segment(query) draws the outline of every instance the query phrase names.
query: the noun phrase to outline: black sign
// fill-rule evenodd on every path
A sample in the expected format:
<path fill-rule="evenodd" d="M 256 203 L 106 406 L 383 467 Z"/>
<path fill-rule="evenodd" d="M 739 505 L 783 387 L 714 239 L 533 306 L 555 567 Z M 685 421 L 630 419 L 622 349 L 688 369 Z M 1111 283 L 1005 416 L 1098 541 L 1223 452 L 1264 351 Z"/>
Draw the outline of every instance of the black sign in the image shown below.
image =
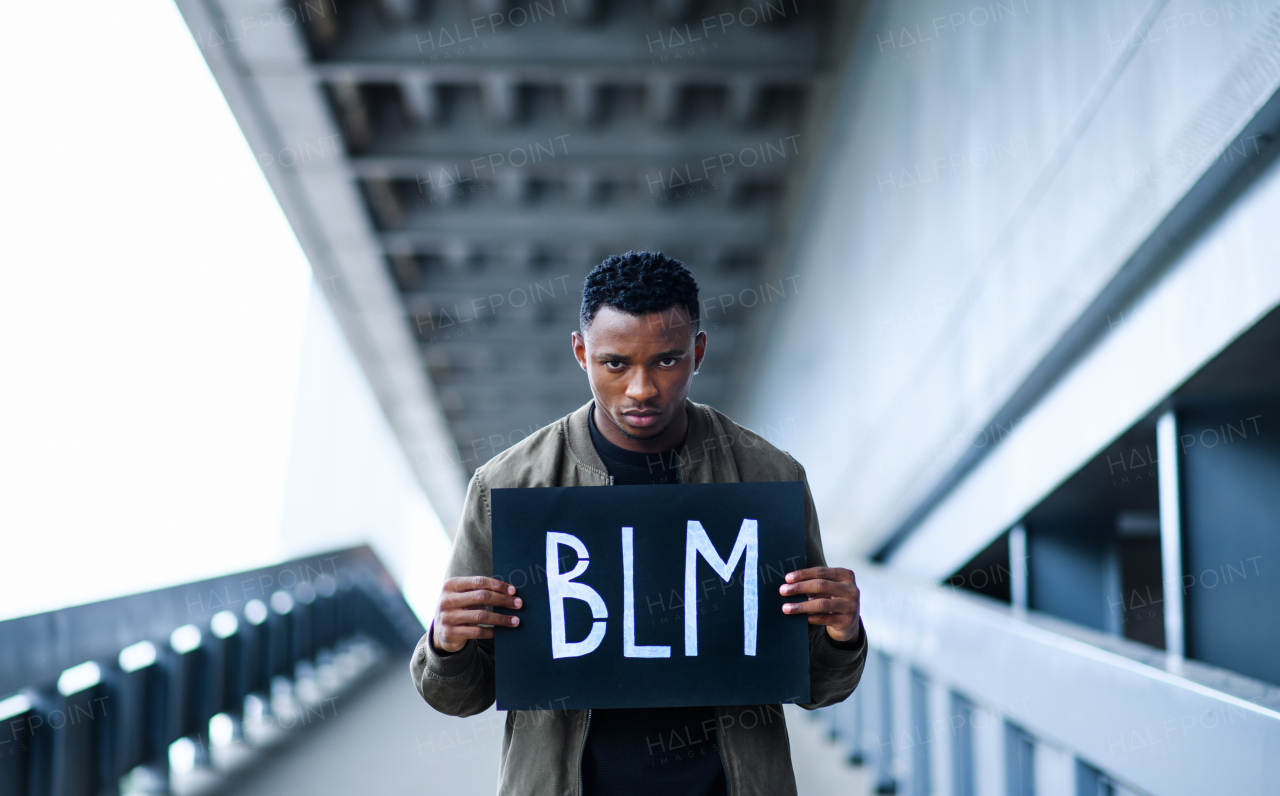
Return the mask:
<path fill-rule="evenodd" d="M 525 606 L 517 612 L 521 625 L 495 631 L 497 706 L 501 710 L 727 705 L 808 701 L 809 693 L 807 618 L 783 614 L 779 588 L 786 573 L 806 567 L 802 484 L 798 482 L 766 483 L 495 489 L 492 494 L 494 576 L 514 585 Z"/>

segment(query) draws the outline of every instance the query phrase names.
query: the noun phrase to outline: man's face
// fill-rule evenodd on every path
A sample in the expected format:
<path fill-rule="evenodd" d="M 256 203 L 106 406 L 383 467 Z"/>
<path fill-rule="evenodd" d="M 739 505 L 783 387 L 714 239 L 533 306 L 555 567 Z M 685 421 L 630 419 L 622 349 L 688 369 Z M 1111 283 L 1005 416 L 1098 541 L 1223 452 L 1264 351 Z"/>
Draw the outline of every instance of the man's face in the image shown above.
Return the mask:
<path fill-rule="evenodd" d="M 642 316 L 631 315 L 603 304 L 584 334 L 573 333 L 573 347 L 576 358 L 587 373 L 596 404 L 624 436 L 634 440 L 649 440 L 660 436 L 683 409 L 694 372 L 700 365 L 705 351 L 706 335 L 702 332 L 695 333 L 687 311 L 681 306 Z"/>

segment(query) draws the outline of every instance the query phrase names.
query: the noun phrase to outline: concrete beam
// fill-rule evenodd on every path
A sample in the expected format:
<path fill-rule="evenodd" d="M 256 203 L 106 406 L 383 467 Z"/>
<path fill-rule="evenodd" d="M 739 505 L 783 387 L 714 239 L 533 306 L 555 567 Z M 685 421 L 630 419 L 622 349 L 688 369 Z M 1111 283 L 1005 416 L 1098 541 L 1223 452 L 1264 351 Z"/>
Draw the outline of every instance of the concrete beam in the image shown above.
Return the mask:
<path fill-rule="evenodd" d="M 572 79 L 588 79 L 598 84 L 648 86 L 656 73 L 651 65 L 567 64 L 542 61 L 524 61 L 489 63 L 469 60 L 435 64 L 366 61 L 356 62 L 333 61 L 312 64 L 312 73 L 323 82 L 352 81 L 360 83 L 396 83 L 409 75 L 429 76 L 443 83 L 482 85 L 497 71 L 507 75 L 512 82 L 530 84 L 562 84 Z M 806 66 L 758 66 L 749 64 L 691 63 L 666 67 L 660 70 L 661 81 L 676 85 L 721 86 L 745 78 L 775 86 L 808 87 L 815 81 L 813 69 Z"/>
<path fill-rule="evenodd" d="M 364 212 L 353 180 L 336 172 L 313 173 L 291 168 L 265 168 L 264 173 L 285 212 L 345 334 L 410 462 L 454 444 L 422 366 L 418 346 L 404 320 L 403 307 L 380 254 L 382 250 Z M 206 59 L 251 148 L 257 153 L 278 153 L 306 142 L 336 141 L 338 133 L 317 82 L 309 75 L 301 27 L 273 26 L 238 49 L 229 47 Z M 416 474 L 446 529 L 455 529 L 465 490 L 464 469 L 446 466 Z M 231 1 L 178 0 L 178 8 L 193 31 L 221 30 L 243 16 L 243 7 Z M 348 88 L 345 100 L 356 117 L 362 110 L 361 99 Z M 340 208 L 336 215 L 324 211 Z"/>

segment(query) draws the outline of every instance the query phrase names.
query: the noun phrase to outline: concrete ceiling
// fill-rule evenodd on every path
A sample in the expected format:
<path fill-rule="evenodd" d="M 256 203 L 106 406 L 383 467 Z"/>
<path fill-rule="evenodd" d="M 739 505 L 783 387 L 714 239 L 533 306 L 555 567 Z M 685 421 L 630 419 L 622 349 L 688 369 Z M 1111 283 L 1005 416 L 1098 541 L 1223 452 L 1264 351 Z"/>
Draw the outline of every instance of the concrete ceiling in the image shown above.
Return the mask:
<path fill-rule="evenodd" d="M 764 282 L 781 279 L 783 209 L 802 172 L 833 33 L 836 8 L 816 0 L 746 3 L 729 0 L 541 0 L 313 0 L 295 5 L 261 0 L 177 0 L 293 227 L 378 396 L 446 527 L 454 527 L 466 476 L 488 458 L 590 399 L 587 383 L 568 352 L 584 275 L 609 253 L 656 248 L 684 260 L 699 280 L 712 353 L 695 383 L 694 399 L 725 406 L 734 396 L 761 313 L 743 310 Z"/>

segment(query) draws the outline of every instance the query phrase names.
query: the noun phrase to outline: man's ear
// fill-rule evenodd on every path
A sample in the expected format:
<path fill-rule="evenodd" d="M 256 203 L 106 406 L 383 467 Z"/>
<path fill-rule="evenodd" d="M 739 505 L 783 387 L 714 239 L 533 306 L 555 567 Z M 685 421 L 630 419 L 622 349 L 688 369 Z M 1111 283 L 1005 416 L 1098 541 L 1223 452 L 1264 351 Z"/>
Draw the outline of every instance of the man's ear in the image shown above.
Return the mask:
<path fill-rule="evenodd" d="M 694 348 L 695 350 L 695 361 L 694 365 L 695 372 L 700 369 L 706 350 L 707 337 L 705 331 L 699 331 L 695 336 Z"/>
<path fill-rule="evenodd" d="M 571 333 L 571 342 L 573 353 L 581 368 L 585 371 L 587 370 L 586 361 L 586 344 L 583 335 L 577 331 Z"/>

